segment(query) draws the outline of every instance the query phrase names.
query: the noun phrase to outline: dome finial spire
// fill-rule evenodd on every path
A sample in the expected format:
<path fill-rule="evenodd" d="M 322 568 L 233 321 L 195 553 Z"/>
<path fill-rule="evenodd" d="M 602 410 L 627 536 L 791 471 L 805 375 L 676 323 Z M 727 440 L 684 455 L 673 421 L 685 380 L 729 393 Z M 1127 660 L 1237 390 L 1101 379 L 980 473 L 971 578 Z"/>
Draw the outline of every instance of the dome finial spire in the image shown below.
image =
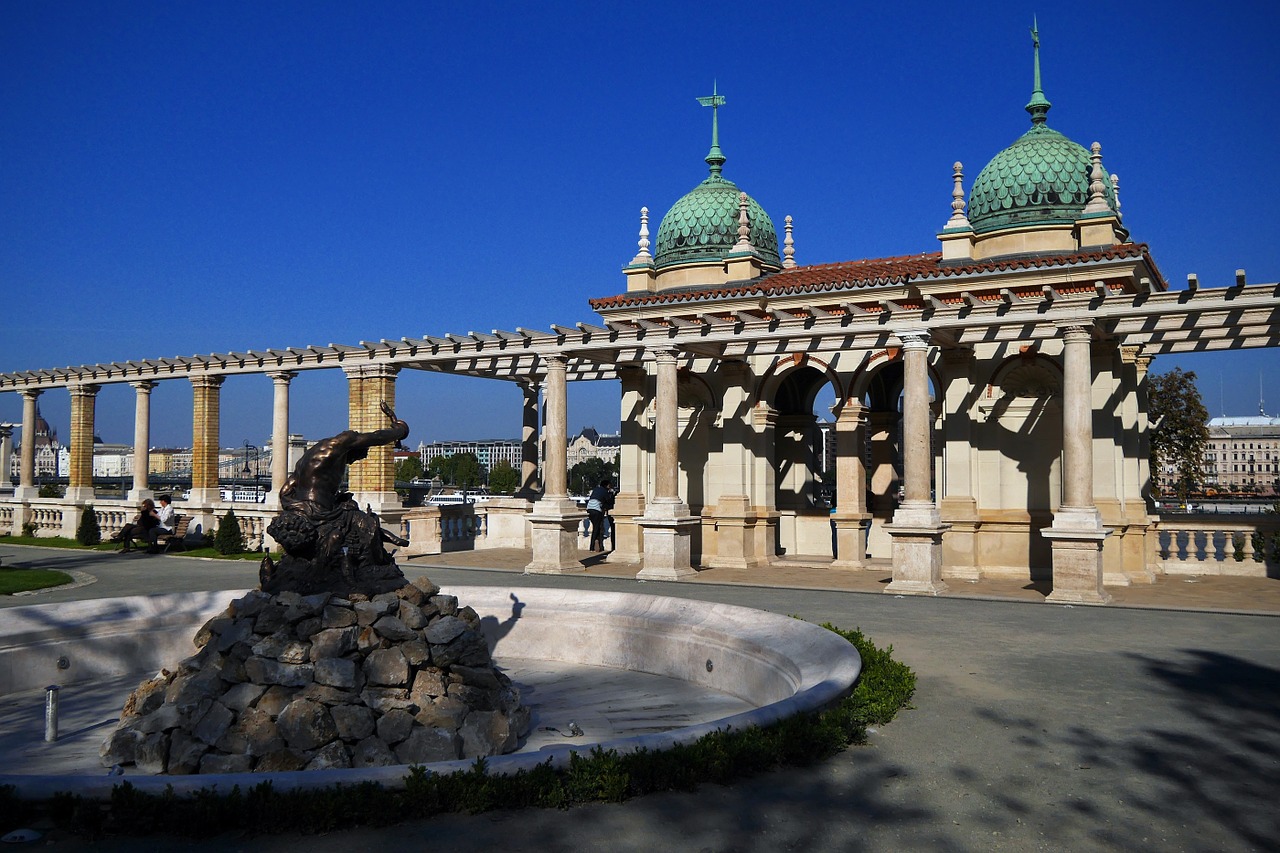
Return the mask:
<path fill-rule="evenodd" d="M 1040 47 L 1037 21 L 1033 16 L 1033 26 L 1031 32 L 1033 41 L 1034 69 L 1033 91 L 1031 99 L 1025 108 L 1031 116 L 1033 125 L 1041 125 L 1046 123 L 1047 113 L 1051 106 L 1050 102 L 1046 99 L 1042 89 L 1039 52 Z"/>
<path fill-rule="evenodd" d="M 709 166 L 712 175 L 720 175 L 725 158 L 720 148 L 718 140 L 718 107 L 725 104 L 725 98 L 718 94 L 717 85 L 713 80 L 713 95 L 708 97 L 697 97 L 698 102 L 703 106 L 710 106 L 713 111 L 712 142 L 710 151 L 705 159 Z"/>

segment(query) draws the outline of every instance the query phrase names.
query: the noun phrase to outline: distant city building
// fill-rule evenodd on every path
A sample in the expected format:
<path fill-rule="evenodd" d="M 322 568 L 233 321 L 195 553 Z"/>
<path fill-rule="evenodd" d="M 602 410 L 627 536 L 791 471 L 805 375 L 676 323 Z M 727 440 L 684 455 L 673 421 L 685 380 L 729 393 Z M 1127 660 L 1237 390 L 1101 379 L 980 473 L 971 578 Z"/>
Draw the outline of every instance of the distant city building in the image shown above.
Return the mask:
<path fill-rule="evenodd" d="M 1205 488 L 1212 488 L 1219 491 L 1240 492 L 1280 493 L 1280 417 L 1260 416 L 1212 418 L 1209 422 L 1209 439 L 1203 465 L 1203 480 Z M 1162 479 L 1167 475 L 1162 471 Z"/>
<path fill-rule="evenodd" d="M 601 435 L 594 427 L 587 427 L 568 442 L 567 465 L 570 470 L 576 465 L 589 459 L 600 459 L 611 464 L 615 463 L 620 455 L 621 443 L 621 435 Z"/>
<path fill-rule="evenodd" d="M 484 472 L 491 471 L 496 464 L 504 461 L 519 471 L 521 464 L 521 444 L 519 440 L 486 439 L 471 441 L 443 441 L 419 444 L 418 448 L 424 471 L 433 459 L 468 453 L 474 454 Z"/>

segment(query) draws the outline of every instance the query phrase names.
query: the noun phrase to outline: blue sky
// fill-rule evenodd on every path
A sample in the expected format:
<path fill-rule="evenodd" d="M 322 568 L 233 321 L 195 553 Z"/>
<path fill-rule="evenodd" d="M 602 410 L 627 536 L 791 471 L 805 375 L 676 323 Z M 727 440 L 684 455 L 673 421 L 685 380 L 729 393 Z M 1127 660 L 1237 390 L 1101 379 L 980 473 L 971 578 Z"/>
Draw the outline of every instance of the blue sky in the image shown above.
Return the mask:
<path fill-rule="evenodd" d="M 639 207 L 649 206 L 655 232 L 661 213 L 705 176 L 711 116 L 695 102 L 716 83 L 728 102 L 719 115 L 726 176 L 754 195 L 778 225 L 792 214 L 800 264 L 933 251 L 950 210 L 951 163 L 964 161 L 967 188 L 985 162 L 1025 131 L 1031 83 L 1030 22 L 1038 14 L 1050 125 L 1083 145 L 1100 140 L 1106 168 L 1119 175 L 1125 223 L 1176 288 L 1194 271 L 1204 286 L 1226 286 L 1241 267 L 1254 283 L 1280 279 L 1280 158 L 1276 155 L 1280 17 L 1265 3 L 1021 3 L 563 3 L 113 2 L 8 2 L 0 10 L 0 371 L 179 355 L 593 321 L 587 300 L 624 290 L 621 267 L 635 254 Z M 410 441 L 519 435 L 519 394 L 513 385 L 407 372 L 398 383 L 399 409 L 414 430 Z M 1158 359 L 1153 369 L 1195 369 L 1211 413 L 1255 414 L 1261 382 L 1269 413 L 1280 413 L 1280 355 L 1273 351 Z M 265 376 L 228 379 L 223 391 L 222 444 L 263 443 L 270 433 L 271 388 Z M 293 428 L 315 438 L 345 427 L 345 388 L 340 372 L 305 372 L 293 385 Z M 167 381 L 153 393 L 153 444 L 188 445 L 191 439 L 189 383 Z M 619 420 L 616 384 L 570 385 L 569 429 L 615 430 Z M 132 388 L 107 385 L 98 397 L 98 431 L 106 441 L 132 442 Z M 67 433 L 68 395 L 57 390 L 41 397 L 41 409 L 61 434 Z M 21 420 L 18 395 L 0 393 L 0 420 Z"/>

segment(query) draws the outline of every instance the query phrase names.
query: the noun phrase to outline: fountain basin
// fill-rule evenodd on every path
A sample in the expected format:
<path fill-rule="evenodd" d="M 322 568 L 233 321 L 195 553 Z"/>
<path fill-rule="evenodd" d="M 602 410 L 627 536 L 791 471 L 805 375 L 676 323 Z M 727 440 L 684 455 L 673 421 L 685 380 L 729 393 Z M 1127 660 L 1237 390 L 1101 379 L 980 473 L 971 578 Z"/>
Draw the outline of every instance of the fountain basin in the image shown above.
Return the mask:
<path fill-rule="evenodd" d="M 532 737 L 520 751 L 487 759 L 490 772 L 514 772 L 548 762 L 567 763 L 571 751 L 584 752 L 597 745 L 610 750 L 663 749 L 718 729 L 766 725 L 804 711 L 817 710 L 847 694 L 860 673 L 861 661 L 854 647 L 834 633 L 800 620 L 725 604 L 625 593 L 495 586 L 445 589 L 478 613 L 497 664 L 504 667 L 522 688 L 520 673 L 532 662 L 570 674 L 585 706 L 602 673 L 647 674 L 655 680 L 626 689 L 610 702 L 627 702 L 626 690 L 661 690 L 662 683 L 681 686 L 668 705 L 697 704 L 690 696 L 732 697 L 706 706 L 730 710 L 709 720 L 666 713 L 622 736 L 618 729 L 586 727 L 585 736 L 571 740 Z M 60 685 L 68 696 L 82 688 L 122 679 L 132 685 L 193 653 L 192 636 L 244 590 L 129 597 L 7 609 L 0 629 L 0 699 L 6 716 L 23 713 L 38 719 L 44 714 L 40 693 L 48 685 Z M 402 784 L 405 766 L 296 772 L 124 777 L 139 790 L 160 792 L 170 785 L 180 795 L 216 785 L 220 791 L 270 780 L 277 791 L 372 781 L 391 787 Z M 90 799 L 106 799 L 120 779 L 85 761 L 73 770 L 0 774 L 0 784 L 15 785 L 20 797 L 40 799 L 62 790 Z M 563 725 L 577 704 L 569 693 L 570 707 L 539 706 L 539 687 L 528 696 L 538 731 L 541 722 Z M 450 772 L 472 766 L 470 759 L 429 765 L 434 772 Z M 115 720 L 119 706 L 96 708 L 98 716 Z"/>

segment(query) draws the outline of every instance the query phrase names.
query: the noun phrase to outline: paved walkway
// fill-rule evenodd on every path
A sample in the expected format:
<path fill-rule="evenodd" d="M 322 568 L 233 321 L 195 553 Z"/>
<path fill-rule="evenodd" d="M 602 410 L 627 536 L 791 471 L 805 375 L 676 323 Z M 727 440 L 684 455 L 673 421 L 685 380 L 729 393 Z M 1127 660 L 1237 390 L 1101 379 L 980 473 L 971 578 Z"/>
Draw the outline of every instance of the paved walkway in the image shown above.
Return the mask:
<path fill-rule="evenodd" d="M 919 680 L 913 707 L 858 747 L 818 765 L 766 774 L 734 784 L 561 811 L 530 810 L 451 816 L 385 828 L 358 829 L 312 837 L 243 837 L 230 827 L 223 837 L 194 841 L 111 839 L 96 845 L 55 833 L 47 839 L 55 850 L 292 850 L 304 844 L 313 853 L 397 846 L 438 850 L 576 851 L 1270 850 L 1280 834 L 1280 628 L 1274 580 L 1203 579 L 1197 584 L 1167 578 L 1150 587 L 1113 591 L 1122 607 L 1060 607 L 1034 603 L 1043 593 L 985 583 L 965 585 L 946 598 L 903 597 L 858 591 L 880 588 L 874 571 L 836 579 L 833 572 L 782 568 L 769 578 L 715 579 L 705 572 L 689 583 L 641 583 L 604 565 L 575 576 L 516 575 L 517 554 L 489 554 L 488 567 L 459 567 L 463 557 L 412 561 L 403 568 L 449 585 L 557 586 L 653 593 L 751 606 L 863 631 L 916 670 Z M 0 545 L 4 564 L 52 561 L 97 575 L 99 582 L 79 589 L 1 602 L 6 605 L 92 596 L 253 585 L 254 568 L 180 558 L 75 557 Z M 793 586 L 764 582 L 785 572 Z"/>

